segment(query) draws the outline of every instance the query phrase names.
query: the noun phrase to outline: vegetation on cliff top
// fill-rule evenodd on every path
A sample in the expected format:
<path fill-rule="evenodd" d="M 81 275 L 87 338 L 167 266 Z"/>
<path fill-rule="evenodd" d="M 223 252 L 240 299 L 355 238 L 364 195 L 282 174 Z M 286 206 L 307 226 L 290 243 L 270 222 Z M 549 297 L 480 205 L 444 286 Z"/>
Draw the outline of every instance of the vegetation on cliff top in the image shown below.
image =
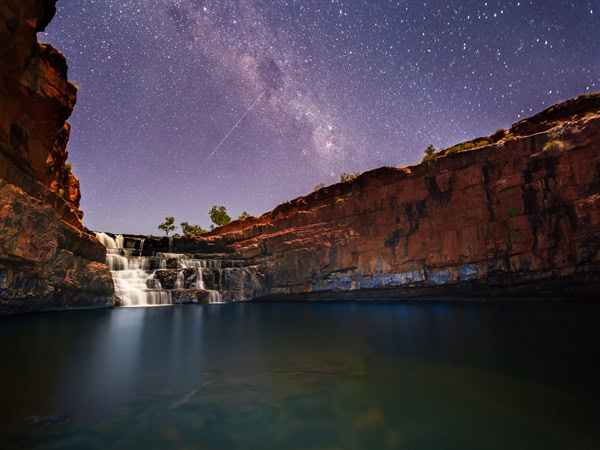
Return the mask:
<path fill-rule="evenodd" d="M 354 180 L 355 179 L 360 175 L 360 172 L 356 172 L 350 173 L 342 172 L 340 175 L 340 182 L 342 183 Z"/>
<path fill-rule="evenodd" d="M 176 229 L 176 225 L 174 225 L 174 217 L 170 216 L 169 216 L 165 218 L 165 222 L 162 223 L 158 225 L 158 229 L 165 231 L 167 237 L 169 234 L 169 232 L 173 231 Z"/>
<path fill-rule="evenodd" d="M 239 217 L 238 215 L 238 220 L 240 221 L 244 221 L 248 219 L 253 217 L 248 212 L 244 211 L 243 212 Z"/>
<path fill-rule="evenodd" d="M 218 206 L 214 205 L 209 212 L 210 220 L 217 226 L 223 226 L 229 224 L 231 221 L 231 217 L 227 213 L 225 206 Z"/>
<path fill-rule="evenodd" d="M 423 165 L 428 165 L 432 163 L 436 158 L 437 157 L 435 148 L 431 143 L 424 151 L 425 155 L 422 160 Z"/>
<path fill-rule="evenodd" d="M 190 224 L 187 222 L 183 222 L 180 224 L 182 231 L 182 233 L 186 236 L 188 236 L 200 234 L 207 232 L 207 230 L 204 230 L 200 225 L 196 225 Z"/>
<path fill-rule="evenodd" d="M 214 225 L 211 226 L 211 229 L 231 223 L 231 218 L 227 213 L 226 206 L 218 206 L 214 205 L 209 211 L 209 215 Z M 184 236 L 193 236 L 209 232 L 200 226 L 202 225 L 192 224 L 186 222 L 181 222 L 180 225 L 182 232 Z M 166 217 L 164 222 L 158 225 L 158 229 L 165 231 L 166 236 L 177 228 L 174 217 L 170 216 Z M 238 217 L 238 221 L 244 221 L 254 217 L 246 211 L 243 211 Z M 180 234 L 174 234 L 173 237 L 180 237 Z"/>

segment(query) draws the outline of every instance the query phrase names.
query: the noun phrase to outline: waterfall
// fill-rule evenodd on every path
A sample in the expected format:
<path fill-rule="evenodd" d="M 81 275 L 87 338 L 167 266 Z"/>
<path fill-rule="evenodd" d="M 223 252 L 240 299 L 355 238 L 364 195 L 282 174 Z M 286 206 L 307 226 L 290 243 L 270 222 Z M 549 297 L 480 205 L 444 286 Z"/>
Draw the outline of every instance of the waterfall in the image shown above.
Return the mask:
<path fill-rule="evenodd" d="M 203 265 L 205 269 L 205 262 L 202 260 L 200 265 L 197 268 L 196 285 L 195 283 L 196 289 L 200 289 L 204 290 L 205 289 L 205 285 L 203 279 L 203 275 L 202 271 Z"/>
<path fill-rule="evenodd" d="M 179 270 L 177 276 L 176 283 L 175 281 L 174 289 L 183 289 L 185 280 L 184 277 L 184 272 L 183 270 Z"/>
<path fill-rule="evenodd" d="M 172 303 L 171 295 L 169 291 L 162 289 L 159 282 L 154 277 L 154 271 L 150 271 L 150 258 L 141 256 L 133 256 L 133 251 L 129 249 L 117 248 L 107 248 L 107 257 L 106 262 L 112 274 L 115 285 L 115 293 L 122 301 L 124 306 L 139 306 L 166 305 Z M 117 239 L 116 242 L 122 244 L 123 241 Z"/>
<path fill-rule="evenodd" d="M 115 293 L 121 300 L 124 306 L 142 306 L 165 305 L 173 304 L 172 290 L 163 288 L 157 274 L 157 270 L 176 270 L 177 272 L 173 288 L 179 290 L 185 289 L 185 275 L 186 269 L 196 269 L 196 280 L 191 284 L 189 289 L 208 291 L 208 297 L 209 303 L 222 303 L 221 293 L 217 290 L 207 290 L 204 283 L 202 268 L 221 268 L 221 261 L 196 259 L 191 255 L 171 253 L 173 246 L 172 238 L 169 239 L 169 252 L 143 252 L 145 238 L 128 238 L 128 248 L 124 248 L 125 240 L 124 235 L 116 235 L 114 238 L 105 233 L 97 232 L 96 237 L 107 248 L 106 263 L 111 271 L 115 286 Z M 139 242 L 139 249 L 136 244 L 131 245 L 131 239 Z M 172 260 L 175 260 L 175 268 Z"/>
<path fill-rule="evenodd" d="M 97 232 L 96 235 L 97 239 L 108 249 L 112 249 L 117 248 L 115 240 L 111 237 L 105 233 L 101 232 Z"/>
<path fill-rule="evenodd" d="M 209 291 L 209 302 L 210 304 L 217 303 L 222 303 L 222 299 L 221 295 L 219 291 L 211 290 L 213 291 Z"/>

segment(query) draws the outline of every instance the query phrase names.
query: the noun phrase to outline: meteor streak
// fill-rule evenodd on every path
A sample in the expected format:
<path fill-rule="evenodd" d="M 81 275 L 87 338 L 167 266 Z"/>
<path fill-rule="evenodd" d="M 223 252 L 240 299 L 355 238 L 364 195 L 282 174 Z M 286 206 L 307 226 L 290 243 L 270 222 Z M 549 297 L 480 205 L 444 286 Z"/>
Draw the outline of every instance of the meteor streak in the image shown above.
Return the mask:
<path fill-rule="evenodd" d="M 237 126 L 256 104 L 262 97 L 265 93 L 267 91 L 263 91 L 250 107 L 248 109 L 239 119 L 231 129 L 225 136 L 222 140 L 215 148 L 212 152 L 206 160 L 210 159 L 221 146 Z"/>

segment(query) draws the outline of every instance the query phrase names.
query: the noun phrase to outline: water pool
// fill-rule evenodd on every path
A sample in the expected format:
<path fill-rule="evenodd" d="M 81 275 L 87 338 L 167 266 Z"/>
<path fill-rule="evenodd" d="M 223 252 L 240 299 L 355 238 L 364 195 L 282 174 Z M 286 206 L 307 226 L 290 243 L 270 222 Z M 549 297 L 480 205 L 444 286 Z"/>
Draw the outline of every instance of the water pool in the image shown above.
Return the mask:
<path fill-rule="evenodd" d="M 317 303 L 253 303 L 61 312 L 0 318 L 0 350 L 3 362 L 0 372 L 0 448 L 121 449 L 468 449 L 600 449 L 599 379 L 598 357 L 600 304 L 495 302 L 487 303 L 379 303 L 321 302 Z"/>

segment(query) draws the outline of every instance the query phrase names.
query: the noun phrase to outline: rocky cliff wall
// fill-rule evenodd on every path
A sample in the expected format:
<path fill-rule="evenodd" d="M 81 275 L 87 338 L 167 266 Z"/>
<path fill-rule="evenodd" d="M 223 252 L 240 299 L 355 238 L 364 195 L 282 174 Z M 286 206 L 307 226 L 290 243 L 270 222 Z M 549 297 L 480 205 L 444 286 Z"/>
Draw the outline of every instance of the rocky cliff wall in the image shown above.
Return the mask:
<path fill-rule="evenodd" d="M 334 185 L 284 204 L 260 217 L 233 223 L 194 240 L 183 239 L 173 244 L 174 250 L 223 252 L 255 269 L 263 286 L 258 296 L 266 298 L 379 297 L 494 295 L 567 296 L 596 297 L 600 278 L 600 95 L 584 96 L 549 109 L 483 142 L 489 145 L 469 150 L 444 152 L 430 163 L 404 168 L 382 168 L 366 172 L 353 181 Z"/>
<path fill-rule="evenodd" d="M 68 81 L 66 61 L 62 54 L 51 46 L 38 44 L 36 34 L 44 29 L 56 13 L 55 0 L 7 0 L 0 3 L 0 313 L 54 309 L 105 306 L 112 304 L 113 286 L 110 273 L 104 263 L 105 249 L 81 224 L 79 182 L 66 163 L 70 127 L 66 122 L 76 102 L 76 87 Z"/>

